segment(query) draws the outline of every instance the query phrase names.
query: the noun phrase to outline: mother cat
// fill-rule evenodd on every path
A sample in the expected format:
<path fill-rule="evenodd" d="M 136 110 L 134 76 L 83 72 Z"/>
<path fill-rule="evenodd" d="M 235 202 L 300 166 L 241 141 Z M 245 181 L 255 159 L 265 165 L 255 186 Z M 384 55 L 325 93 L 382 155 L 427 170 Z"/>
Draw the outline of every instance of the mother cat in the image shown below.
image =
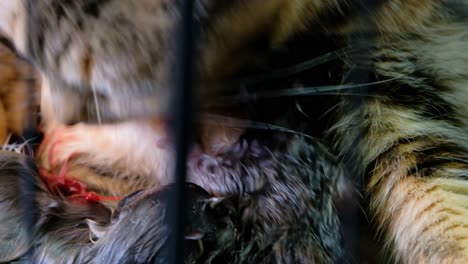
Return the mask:
<path fill-rule="evenodd" d="M 197 43 L 198 84 L 203 110 L 230 113 L 273 123 L 283 117 L 283 110 L 290 110 L 310 121 L 305 129 L 308 133 L 322 135 L 327 132 L 326 138 L 359 180 L 363 177 L 368 212 L 385 238 L 396 259 L 405 263 L 468 263 L 468 153 L 468 31 L 466 24 L 468 1 L 402 0 L 361 1 L 357 0 L 228 0 L 197 0 L 195 17 L 200 27 L 200 37 Z M 80 121 L 120 122 L 102 126 L 79 124 L 63 128 L 52 137 L 54 162 L 62 163 L 74 155 L 76 163 L 142 176 L 143 181 L 168 181 L 163 154 L 150 146 L 142 146 L 132 158 L 125 157 L 138 142 L 154 140 L 154 133 L 164 134 L 164 127 L 148 119 L 166 116 L 170 82 L 173 34 L 179 16 L 171 0 L 79 0 L 75 1 L 47 0 L 36 1 L 35 32 L 26 31 L 28 16 L 24 1 L 0 0 L 0 28 L 25 55 L 33 60 L 44 76 L 48 91 L 42 99 L 53 108 L 44 110 L 46 131 L 56 129 L 58 123 L 74 124 Z M 215 156 L 238 138 L 243 129 L 234 131 L 221 125 L 219 129 L 201 133 L 201 145 L 211 145 L 216 138 L 221 138 L 218 148 L 205 150 L 207 156 Z M 224 194 L 230 188 L 214 177 L 210 182 L 197 182 L 215 193 Z M 303 96 L 310 94 L 334 94 L 329 105 L 320 100 Z M 91 139 L 103 146 L 117 146 L 119 152 L 114 148 L 100 148 L 89 143 Z M 34 44 L 31 55 L 25 51 L 28 38 Z M 319 59 L 324 63 L 314 68 L 299 63 L 308 60 L 317 66 Z M 241 103 L 253 106 L 253 111 L 241 111 Z M 246 102 L 250 95 L 256 95 L 262 102 Z M 128 135 L 136 132 L 139 137 L 135 143 Z M 282 81 L 270 81 L 276 76 L 283 76 Z M 247 74 L 252 74 L 257 78 L 242 78 Z M 326 122 L 321 118 L 326 111 Z"/>

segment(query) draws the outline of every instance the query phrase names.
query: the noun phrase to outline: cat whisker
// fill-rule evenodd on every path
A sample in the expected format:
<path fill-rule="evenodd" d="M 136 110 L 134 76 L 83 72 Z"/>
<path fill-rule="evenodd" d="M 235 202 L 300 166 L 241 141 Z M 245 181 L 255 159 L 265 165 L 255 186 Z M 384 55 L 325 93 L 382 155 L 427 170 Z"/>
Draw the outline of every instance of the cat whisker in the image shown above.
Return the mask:
<path fill-rule="evenodd" d="M 271 71 L 266 72 L 257 74 L 236 80 L 233 80 L 231 85 L 235 87 L 240 84 L 245 86 L 255 84 L 266 81 L 270 81 L 283 78 L 299 73 L 306 71 L 317 66 L 319 66 L 339 58 L 345 54 L 351 51 L 349 46 L 338 50 L 332 51 L 319 56 L 309 60 L 290 66 L 278 69 L 274 69 Z"/>
<path fill-rule="evenodd" d="M 299 103 L 301 102 L 296 101 L 295 103 L 295 107 L 298 112 L 308 118 L 311 118 L 310 115 L 306 114 L 302 107 L 303 106 Z"/>
<path fill-rule="evenodd" d="M 459 162 L 463 163 L 468 164 L 468 159 L 459 158 L 455 157 L 437 157 L 437 159 L 450 161 Z"/>
<path fill-rule="evenodd" d="M 93 97 L 95 108 L 97 120 L 98 124 L 101 125 L 102 123 L 100 111 L 99 106 L 98 100 L 97 96 L 96 87 L 92 85 L 92 89 Z"/>
<path fill-rule="evenodd" d="M 34 157 L 34 150 L 30 143 L 38 139 L 36 138 L 38 137 L 34 137 L 27 139 L 26 140 L 23 136 L 22 138 L 24 141 L 19 147 L 21 152 L 24 154 L 28 154 L 29 156 Z M 23 150 L 26 149 L 26 151 Z"/>
<path fill-rule="evenodd" d="M 294 134 L 302 136 L 306 138 L 317 140 L 317 139 L 313 137 L 302 132 L 277 125 L 258 121 L 238 118 L 230 117 L 221 115 L 204 113 L 200 115 L 200 122 L 207 124 L 211 124 L 215 125 L 223 123 L 223 126 L 233 128 L 241 128 L 256 129 L 276 131 Z"/>
<path fill-rule="evenodd" d="M 346 84 L 325 86 L 307 87 L 301 87 L 282 89 L 277 91 L 261 93 L 258 93 L 258 97 L 277 97 L 298 96 L 322 94 L 329 92 L 337 91 L 337 94 L 341 94 L 338 92 L 344 90 L 349 90 L 378 85 L 396 80 L 402 77 L 395 77 L 380 81 L 366 83 L 356 84 Z"/>
<path fill-rule="evenodd" d="M 3 149 L 7 146 L 8 146 L 9 141 L 11 140 L 12 134 L 13 133 L 9 133 L 6 139 L 5 138 L 5 142 L 4 142 L 2 147 Z"/>
<path fill-rule="evenodd" d="M 5 150 L 12 151 L 33 157 L 34 155 L 33 150 L 29 143 L 33 141 L 37 139 L 35 138 L 26 139 L 22 137 L 20 138 L 24 141 L 21 143 L 16 143 L 16 142 L 9 144 L 8 142 L 10 141 L 12 134 L 10 134 L 7 140 L 7 141 L 0 149 Z"/>
<path fill-rule="evenodd" d="M 334 85 L 326 86 L 304 87 L 300 87 L 281 89 L 275 91 L 259 92 L 254 92 L 240 95 L 230 96 L 224 96 L 217 98 L 216 105 L 236 104 L 240 102 L 244 102 L 255 101 L 259 99 L 277 98 L 286 97 L 311 96 L 316 95 L 335 95 L 358 96 L 363 96 L 368 97 L 377 95 L 371 95 L 363 93 L 346 93 L 341 91 L 348 90 L 359 89 L 365 87 L 380 85 L 384 83 L 393 81 L 398 79 L 403 76 L 399 76 L 384 80 L 373 82 L 358 84 L 350 84 Z"/>

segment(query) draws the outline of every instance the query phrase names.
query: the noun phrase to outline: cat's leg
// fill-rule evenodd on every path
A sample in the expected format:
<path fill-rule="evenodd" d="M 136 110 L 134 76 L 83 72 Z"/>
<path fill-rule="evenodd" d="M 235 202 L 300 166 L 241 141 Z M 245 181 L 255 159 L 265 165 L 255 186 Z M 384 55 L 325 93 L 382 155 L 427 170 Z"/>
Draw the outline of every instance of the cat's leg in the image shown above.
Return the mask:
<path fill-rule="evenodd" d="M 354 157 L 354 164 L 361 168 L 367 168 L 368 175 L 366 189 L 370 202 L 370 211 L 378 226 L 385 236 L 390 250 L 396 258 L 404 263 L 468 263 L 468 134 L 464 120 L 465 112 L 441 93 L 430 87 L 413 87 L 402 83 L 388 82 L 398 88 L 389 91 L 387 87 L 375 88 L 373 92 L 383 92 L 376 96 L 369 96 L 365 101 L 354 104 L 345 100 L 343 114 L 333 130 L 337 132 L 338 146 L 344 157 Z M 451 89 L 453 98 L 467 98 L 468 89 Z"/>
<path fill-rule="evenodd" d="M 45 136 L 37 155 L 39 166 L 50 175 L 60 176 L 64 173 L 69 177 L 85 182 L 91 190 L 98 191 L 103 194 L 120 196 L 156 184 L 166 184 L 168 165 L 167 161 L 171 154 L 166 144 L 167 140 L 164 123 L 154 120 L 136 120 L 125 122 L 101 125 L 80 123 L 73 125 L 63 125 L 58 119 L 51 103 L 52 96 L 48 80 L 44 79 L 41 89 L 41 106 L 42 128 Z"/>
<path fill-rule="evenodd" d="M 40 167 L 54 174 L 59 175 L 65 165 L 67 172 L 67 176 L 89 183 L 99 189 L 103 188 L 114 195 L 123 195 L 128 192 L 120 193 L 122 189 L 116 183 L 118 179 L 124 187 L 131 183 L 129 191 L 134 191 L 141 188 L 156 184 L 164 184 L 169 164 L 167 161 L 169 156 L 168 150 L 158 145 L 160 135 L 157 128 L 150 122 L 133 121 L 124 123 L 108 125 L 94 125 L 78 124 L 71 126 L 58 126 L 46 132 L 45 137 L 38 154 Z M 89 168 L 104 175 L 92 177 Z"/>

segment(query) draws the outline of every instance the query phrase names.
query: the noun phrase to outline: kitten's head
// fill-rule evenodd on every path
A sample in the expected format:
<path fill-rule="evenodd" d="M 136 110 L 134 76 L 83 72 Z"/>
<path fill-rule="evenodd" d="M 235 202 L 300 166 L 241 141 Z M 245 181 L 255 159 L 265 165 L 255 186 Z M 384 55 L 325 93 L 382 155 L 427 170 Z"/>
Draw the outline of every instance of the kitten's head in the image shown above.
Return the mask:
<path fill-rule="evenodd" d="M 110 225 L 102 226 L 92 221 L 88 222 L 92 234 L 97 240 L 89 255 L 95 261 L 102 263 L 166 263 L 168 259 L 170 240 L 174 238 L 174 232 L 170 215 L 171 206 L 170 195 L 175 185 L 162 186 L 137 192 L 130 195 L 121 201 Z M 185 263 L 206 263 L 202 260 L 217 257 L 221 254 L 231 253 L 234 249 L 236 238 L 235 222 L 236 220 L 234 206 L 227 200 L 215 206 L 210 205 L 212 197 L 200 187 L 188 182 L 185 186 L 186 200 L 185 233 L 186 245 L 184 253 Z"/>

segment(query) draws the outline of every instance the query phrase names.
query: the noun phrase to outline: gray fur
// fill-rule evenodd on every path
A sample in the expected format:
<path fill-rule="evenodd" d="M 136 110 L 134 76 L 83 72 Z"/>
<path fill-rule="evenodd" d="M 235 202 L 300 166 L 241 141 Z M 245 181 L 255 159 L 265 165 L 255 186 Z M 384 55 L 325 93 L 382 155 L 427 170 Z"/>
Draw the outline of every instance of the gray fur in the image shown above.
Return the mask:
<path fill-rule="evenodd" d="M 196 237 L 188 240 L 185 255 L 185 263 L 223 263 L 227 259 L 234 263 L 342 263 L 343 253 L 338 216 L 333 201 L 339 199 L 338 188 L 338 178 L 344 176 L 343 171 L 320 145 L 300 137 L 281 134 L 275 137 L 277 143 L 267 147 L 262 140 L 244 139 L 239 144 L 244 146 L 238 157 L 247 170 L 235 171 L 241 167 L 223 168 L 233 173 L 218 173 L 219 178 L 234 186 L 237 182 L 238 189 L 223 192 L 224 199 L 213 200 L 204 189 L 188 183 L 186 189 L 188 205 L 187 237 Z M 36 183 L 36 207 L 38 218 L 31 256 L 33 263 L 166 263 L 166 244 L 171 235 L 164 209 L 169 203 L 166 195 L 172 186 L 143 190 L 124 199 L 111 217 L 110 209 L 103 205 L 94 203 L 77 203 L 51 194 L 37 176 L 34 168 L 23 161 L 29 158 L 3 151 L 0 156 L 5 160 L 0 172 L 11 178 L 1 177 L 0 184 L 4 195 L 11 194 L 0 202 L 4 217 L 15 221 L 0 221 L 0 228 L 6 230 L 23 223 L 17 211 L 22 206 L 18 204 L 10 205 L 22 195 L 11 185 L 21 187 L 15 177 L 22 176 L 16 171 L 9 171 L 10 167 L 25 170 L 22 177 L 32 177 Z M 24 231 L 17 233 L 2 233 L 2 242 L 6 237 L 15 238 L 19 243 L 0 245 L 3 260 L 21 259 L 29 249 L 27 235 Z M 200 177 L 210 181 L 211 171 L 201 167 L 196 170 Z M 13 246 L 19 250 L 16 254 L 7 250 Z M 223 159 L 232 158 L 233 153 L 228 151 Z M 205 246 L 202 252 L 199 246 L 200 241 Z M 238 151 L 238 146 L 233 146 L 233 150 Z M 285 148 L 290 149 L 284 153 Z"/>
<path fill-rule="evenodd" d="M 165 109 L 169 94 L 170 88 L 167 82 L 171 55 L 168 51 L 171 41 L 170 34 L 160 34 L 160 32 L 170 32 L 178 20 L 178 11 L 169 5 L 167 0 L 122 1 L 118 0 L 102 1 L 72 1 L 48 0 L 38 2 L 36 8 L 37 12 L 36 31 L 30 35 L 34 44 L 32 57 L 49 78 L 54 105 L 64 109 L 57 110 L 58 117 L 65 122 L 76 122 L 80 120 L 98 121 L 99 117 L 106 121 L 112 121 L 144 115 L 148 116 L 158 114 Z"/>

